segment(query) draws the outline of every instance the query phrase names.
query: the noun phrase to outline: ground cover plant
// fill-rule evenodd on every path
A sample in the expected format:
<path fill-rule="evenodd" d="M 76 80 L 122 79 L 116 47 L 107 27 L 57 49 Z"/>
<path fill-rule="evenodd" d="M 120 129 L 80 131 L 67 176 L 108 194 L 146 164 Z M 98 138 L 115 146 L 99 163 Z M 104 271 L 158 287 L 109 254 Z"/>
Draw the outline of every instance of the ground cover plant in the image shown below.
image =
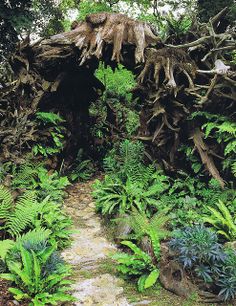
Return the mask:
<path fill-rule="evenodd" d="M 55 170 L 48 171 L 45 158 L 60 152 L 62 148 L 62 136 L 60 127 L 52 126 L 52 131 L 49 126 L 48 142 L 36 150 L 34 145 L 31 153 L 27 154 L 24 161 L 17 164 L 10 162 L 2 163 L 0 194 L 0 244 L 1 248 L 0 261 L 1 278 L 10 282 L 9 292 L 13 295 L 15 300 L 32 305 L 56 305 L 64 301 L 74 301 L 73 297 L 67 293 L 72 282 L 67 279 L 71 275 L 70 268 L 62 259 L 59 252 L 70 244 L 70 238 L 72 222 L 62 208 L 65 195 L 65 189 L 70 183 L 66 176 L 62 176 Z M 59 116 L 53 113 L 38 112 L 37 119 L 47 124 L 56 124 L 63 121 Z M 51 141 L 58 147 L 54 149 L 49 145 Z"/>

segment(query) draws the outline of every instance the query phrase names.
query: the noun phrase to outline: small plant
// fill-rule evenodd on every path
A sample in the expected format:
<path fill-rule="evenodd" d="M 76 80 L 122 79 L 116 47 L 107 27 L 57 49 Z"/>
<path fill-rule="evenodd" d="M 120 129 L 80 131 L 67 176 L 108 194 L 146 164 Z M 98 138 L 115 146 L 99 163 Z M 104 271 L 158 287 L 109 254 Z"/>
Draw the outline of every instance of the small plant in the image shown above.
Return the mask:
<path fill-rule="evenodd" d="M 32 186 L 35 186 L 35 180 L 36 180 L 38 176 L 38 172 L 40 172 L 41 171 L 43 167 L 42 163 L 34 161 L 32 161 L 32 157 L 28 157 L 30 158 L 26 158 L 25 162 L 21 164 L 16 166 L 14 164 L 12 171 L 12 176 L 11 187 L 14 189 L 32 189 Z"/>
<path fill-rule="evenodd" d="M 35 189 L 37 192 L 38 199 L 40 200 L 44 199 L 49 196 L 52 201 L 59 203 L 61 203 L 65 194 L 65 193 L 64 189 L 71 184 L 66 176 L 60 176 L 57 171 L 52 172 L 54 173 L 49 174 L 46 168 L 40 168 L 37 175 L 37 179 L 34 181 L 34 185 L 31 186 L 31 188 Z"/>
<path fill-rule="evenodd" d="M 224 263 L 222 266 L 221 272 L 219 278 L 217 282 L 217 284 L 220 288 L 219 296 L 220 296 L 225 300 L 233 300 L 236 296 L 236 254 L 235 250 L 228 249 L 227 251 L 226 249 L 226 258 Z"/>
<path fill-rule="evenodd" d="M 73 182 L 77 180 L 85 181 L 90 179 L 94 172 L 94 167 L 91 160 L 87 159 L 88 160 L 83 160 L 82 157 L 83 153 L 82 150 L 79 150 L 76 158 L 72 165 L 71 164 L 69 178 Z"/>
<path fill-rule="evenodd" d="M 50 237 L 50 241 L 56 240 L 58 249 L 62 249 L 66 247 L 70 244 L 70 236 L 72 232 L 70 229 L 72 225 L 72 221 L 70 217 L 66 215 L 61 206 L 61 205 L 51 201 L 50 199 L 46 199 L 48 200 L 44 201 L 45 205 L 42 206 L 39 217 L 34 224 L 36 228 L 41 227 L 48 229 L 51 231 Z"/>
<path fill-rule="evenodd" d="M 183 264 L 184 268 L 192 268 L 197 266 L 200 272 L 199 266 L 200 268 L 204 263 L 208 262 L 212 264 L 221 261 L 224 257 L 222 247 L 218 242 L 218 239 L 216 234 L 202 225 L 197 225 L 192 227 L 188 227 L 183 230 L 176 233 L 176 238 L 172 239 L 170 243 L 170 247 L 179 254 L 179 261 Z M 207 279 L 211 279 L 210 272 L 208 276 L 207 274 Z"/>
<path fill-rule="evenodd" d="M 133 239 L 138 239 L 139 242 L 145 236 L 149 238 L 151 243 L 153 254 L 158 262 L 160 258 L 160 241 L 170 236 L 171 233 L 166 229 L 166 225 L 169 220 L 168 212 L 163 211 L 155 214 L 150 219 L 143 213 L 141 213 L 136 210 L 134 210 L 130 215 L 127 222 L 131 227 L 134 233 L 132 236 Z"/>
<path fill-rule="evenodd" d="M 107 92 L 111 92 L 117 96 L 120 97 L 125 97 L 127 101 L 130 101 L 133 95 L 129 92 L 135 87 L 136 83 L 133 74 L 122 66 L 123 65 L 118 65 L 118 67 L 114 72 L 110 67 L 106 68 L 105 68 L 104 64 L 100 64 L 99 68 L 96 72 L 96 75 L 99 80 L 105 85 L 105 96 L 104 98 L 106 99 Z"/>
<path fill-rule="evenodd" d="M 27 192 L 18 198 L 15 202 L 11 193 L 8 189 L 3 186 L 0 186 L 0 219 L 2 224 L 1 229 L 5 231 L 13 237 L 16 237 L 30 226 L 32 225 L 38 213 L 39 213 L 40 207 L 36 199 L 36 196 L 34 192 Z"/>
<path fill-rule="evenodd" d="M 50 195 L 50 199 L 56 202 L 61 202 L 65 194 L 64 190 L 70 183 L 66 176 L 60 176 L 57 171 L 50 173 L 48 171 L 43 165 L 42 163 L 33 162 L 32 160 L 26 160 L 26 162 L 16 167 L 13 167 L 12 176 L 11 186 L 15 189 L 21 189 L 34 190 L 37 196 L 37 199 L 41 201 Z"/>
<path fill-rule="evenodd" d="M 63 262 L 55 251 L 57 247 L 53 246 L 47 246 L 46 241 L 41 250 L 31 248 L 29 249 L 21 244 L 19 247 L 19 251 L 15 250 L 13 254 L 6 259 L 7 267 L 9 269 L 9 273 L 4 273 L 0 274 L 0 278 L 12 281 L 17 287 L 12 287 L 8 290 L 13 294 L 15 299 L 19 301 L 24 300 L 29 300 L 31 301 L 29 305 L 34 305 L 34 306 L 51 304 L 55 306 L 58 302 L 73 301 L 75 299 L 66 293 L 70 288 L 71 281 L 65 280 L 70 274 L 68 267 Z M 19 258 L 19 261 L 13 258 Z"/>
<path fill-rule="evenodd" d="M 176 233 L 176 237 L 170 241 L 170 248 L 176 252 L 179 261 L 188 272 L 192 275 L 204 280 L 204 282 L 208 284 L 207 289 L 217 293 L 222 300 L 229 300 L 236 297 L 236 254 L 234 250 L 225 251 L 218 241 L 217 234 L 202 225 L 197 225 L 192 227 L 188 227 Z"/>
<path fill-rule="evenodd" d="M 156 200 L 158 195 L 165 190 L 167 185 L 165 181 L 165 177 L 161 175 L 156 177 L 149 177 L 147 182 L 143 176 L 143 182 L 140 180 L 135 181 L 136 174 L 135 176 L 134 172 L 132 177 L 128 177 L 124 183 L 118 178 L 110 176 L 106 176 L 102 182 L 97 179 L 93 187 L 94 188 L 93 195 L 96 200 L 96 206 L 98 211 L 105 215 L 113 215 L 117 213 L 122 214 L 135 208 L 140 212 L 144 212 L 156 206 L 157 202 Z"/>
<path fill-rule="evenodd" d="M 138 290 L 142 292 L 143 290 L 151 287 L 157 282 L 159 275 L 159 271 L 157 267 L 153 263 L 151 256 L 146 253 L 133 243 L 129 241 L 123 241 L 121 244 L 129 248 L 134 254 L 121 253 L 117 253 L 112 257 L 117 261 L 118 265 L 117 270 L 121 273 L 129 277 L 138 277 Z"/>
<path fill-rule="evenodd" d="M 63 148 L 64 131 L 65 129 L 62 125 L 63 121 L 65 120 L 58 115 L 53 113 L 41 112 L 37 112 L 36 114 L 36 118 L 40 127 L 43 128 L 41 132 L 42 136 L 44 136 L 45 131 L 45 128 L 47 128 L 47 132 L 50 136 L 51 137 L 47 137 L 47 141 L 44 143 L 38 143 L 34 146 L 32 150 L 35 155 L 41 154 L 42 156 L 46 157 L 51 156 L 60 152 Z"/>
<path fill-rule="evenodd" d="M 62 248 L 68 245 L 71 232 L 69 229 L 72 223 L 71 219 L 66 216 L 63 212 L 60 205 L 50 200 L 50 195 L 40 202 L 37 201 L 36 192 L 30 191 L 26 192 L 15 200 L 13 198 L 12 193 L 6 188 L 0 185 L 0 215 L 1 225 L 0 229 L 3 233 L 11 236 L 12 237 L 16 237 L 30 229 L 43 227 L 51 230 L 51 234 L 50 239 L 58 242 L 58 248 Z"/>
<path fill-rule="evenodd" d="M 127 139 L 120 143 L 118 149 L 111 150 L 104 160 L 104 167 L 105 171 L 109 174 L 115 172 L 116 175 L 121 174 L 119 175 L 126 178 L 129 173 L 129 175 L 134 172 L 138 175 L 143 169 L 144 150 L 144 146 L 141 142 L 137 141 L 131 141 Z M 137 168 L 141 168 L 138 172 Z M 142 173 L 139 175 L 142 176 Z"/>
<path fill-rule="evenodd" d="M 231 214 L 229 210 L 223 202 L 219 200 L 219 202 L 214 206 L 216 207 L 207 207 L 207 209 L 210 213 L 210 215 L 203 217 L 203 221 L 211 225 L 216 229 L 217 233 L 221 235 L 226 239 L 230 241 L 234 241 L 236 238 L 236 217 L 235 212 Z"/>

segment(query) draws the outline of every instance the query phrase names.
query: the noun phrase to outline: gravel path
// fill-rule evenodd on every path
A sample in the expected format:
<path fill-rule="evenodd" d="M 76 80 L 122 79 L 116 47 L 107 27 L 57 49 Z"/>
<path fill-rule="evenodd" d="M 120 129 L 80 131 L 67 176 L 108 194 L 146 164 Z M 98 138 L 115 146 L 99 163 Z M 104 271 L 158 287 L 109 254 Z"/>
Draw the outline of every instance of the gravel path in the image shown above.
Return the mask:
<path fill-rule="evenodd" d="M 73 241 L 72 246 L 61 253 L 65 260 L 73 266 L 74 273 L 73 278 L 75 282 L 73 286 L 74 295 L 79 301 L 73 304 L 77 306 L 83 305 L 86 306 L 96 305 L 101 306 L 131 306 L 123 295 L 123 281 L 105 270 L 106 262 L 111 265 L 110 253 L 111 254 L 117 251 L 116 246 L 108 241 L 101 225 L 101 220 L 95 211 L 95 206 L 91 194 L 91 187 L 93 181 L 85 183 L 79 183 L 73 186 L 69 191 L 69 196 L 65 203 L 65 210 L 73 219 L 76 232 L 72 235 Z"/>

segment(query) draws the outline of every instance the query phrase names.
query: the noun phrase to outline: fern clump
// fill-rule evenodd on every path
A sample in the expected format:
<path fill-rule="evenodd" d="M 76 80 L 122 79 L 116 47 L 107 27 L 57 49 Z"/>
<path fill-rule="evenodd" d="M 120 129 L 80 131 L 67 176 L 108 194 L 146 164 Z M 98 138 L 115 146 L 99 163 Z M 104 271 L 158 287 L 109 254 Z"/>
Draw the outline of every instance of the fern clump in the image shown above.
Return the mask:
<path fill-rule="evenodd" d="M 10 192 L 6 187 L 0 186 L 0 217 L 4 223 L 3 228 L 10 236 L 15 237 L 31 226 L 34 222 L 38 213 L 40 208 L 37 202 L 35 193 L 30 191 L 25 193 L 21 196 L 15 202 Z"/>
<path fill-rule="evenodd" d="M 10 280 L 15 287 L 10 287 L 8 291 L 13 294 L 15 299 L 19 301 L 23 300 L 27 300 L 31 302 L 30 305 L 42 305 L 53 304 L 55 305 L 59 302 L 74 301 L 74 298 L 73 298 L 65 292 L 71 289 L 69 286 L 71 282 L 64 279 L 70 276 L 70 270 L 56 252 L 56 246 L 48 245 L 45 241 L 45 246 L 40 250 L 34 248 L 28 249 L 21 244 L 20 243 L 19 250 L 12 250 L 12 254 L 6 257 L 6 262 L 9 273 L 4 273 L 0 274 L 0 278 Z"/>
<path fill-rule="evenodd" d="M 220 200 L 218 200 L 220 201 L 213 206 L 209 206 L 205 209 L 210 213 L 204 217 L 203 216 L 203 221 L 206 223 L 211 225 L 216 230 L 219 235 L 223 236 L 225 240 L 231 241 L 235 241 L 236 237 L 236 213 L 235 211 L 231 213 L 230 211 L 224 203 Z"/>
<path fill-rule="evenodd" d="M 132 254 L 122 253 L 117 253 L 112 257 L 118 262 L 117 270 L 126 276 L 134 278 L 138 278 L 137 285 L 138 283 L 138 289 L 141 293 L 145 289 L 152 287 L 157 281 L 159 276 L 159 270 L 153 262 L 151 256 L 146 253 L 133 243 L 129 241 L 122 241 L 122 245 L 128 247 L 132 252 Z"/>
<path fill-rule="evenodd" d="M 82 181 L 86 181 L 90 179 L 92 176 L 94 172 L 94 166 L 91 160 L 89 159 L 83 159 L 83 151 L 80 149 L 77 154 L 76 158 L 68 170 L 69 172 L 69 179 L 73 182 L 78 180 Z"/>
<path fill-rule="evenodd" d="M 52 156 L 61 152 L 64 146 L 65 129 L 62 124 L 66 121 L 62 117 L 57 114 L 50 112 L 36 112 L 36 119 L 38 123 L 39 129 L 39 136 L 41 136 L 37 144 L 35 144 L 32 150 L 35 155 L 41 155 L 44 157 Z M 47 129 L 47 133 L 45 133 L 45 129 Z M 47 137 L 44 136 L 47 134 Z M 48 137 L 49 133 L 50 137 Z M 41 137 L 43 140 L 42 142 Z"/>
<path fill-rule="evenodd" d="M 0 210 L 1 230 L 11 237 L 16 238 L 25 233 L 25 235 L 34 237 L 34 231 L 28 231 L 41 228 L 46 228 L 47 233 L 50 233 L 50 240 L 58 242 L 58 248 L 62 248 L 69 244 L 69 237 L 72 232 L 68 229 L 71 227 L 72 223 L 71 219 L 64 214 L 59 204 L 50 200 L 50 196 L 48 196 L 43 200 L 40 203 L 37 198 L 37 193 L 33 191 L 27 191 L 15 200 L 14 200 L 10 191 L 6 187 L 0 186 Z"/>
<path fill-rule="evenodd" d="M 157 204 L 156 200 L 160 194 L 164 192 L 169 186 L 168 178 L 161 172 L 157 172 L 152 165 L 145 166 L 143 162 L 144 156 L 144 147 L 142 143 L 125 140 L 119 146 L 118 150 L 113 149 L 104 161 L 104 167 L 107 173 L 103 181 L 99 181 L 97 180 L 93 187 L 93 195 L 96 201 L 97 210 L 106 215 L 122 214 L 131 211 L 133 207 L 141 211 L 149 213 L 154 209 Z"/>
<path fill-rule="evenodd" d="M 147 236 L 150 240 L 153 252 L 157 261 L 159 261 L 160 257 L 160 244 L 161 240 L 165 239 L 171 235 L 171 232 L 167 228 L 167 224 L 170 220 L 170 218 L 167 211 L 163 211 L 155 214 L 150 218 L 149 218 L 143 213 L 138 212 L 137 210 L 133 210 L 129 217 L 127 221 L 134 233 L 131 237 L 140 241 L 143 237 Z"/>
<path fill-rule="evenodd" d="M 236 194 L 235 190 L 226 188 L 223 191 L 222 189 L 217 181 L 212 179 L 208 184 L 204 183 L 199 180 L 189 176 L 183 176 L 173 180 L 169 179 L 170 183 L 169 188 L 165 192 L 161 194 L 157 201 L 158 208 L 161 210 L 168 208 L 171 219 L 171 226 L 174 228 L 183 227 L 187 225 L 185 224 L 191 225 L 199 223 L 199 219 L 203 221 L 203 217 L 208 211 L 207 207 L 213 206 L 220 200 L 224 202 L 225 204 L 232 212 L 236 210 L 236 205 L 232 204 L 236 202 Z"/>
<path fill-rule="evenodd" d="M 145 212 L 149 215 L 157 206 L 157 200 L 158 196 L 168 188 L 168 183 L 165 176 L 161 175 L 155 175 L 152 177 L 148 177 L 146 181 L 143 177 L 143 181 L 139 180 L 139 174 L 136 180 L 133 172 L 132 177 L 128 177 L 124 183 L 118 176 L 118 178 L 111 176 L 105 176 L 103 181 L 96 180 L 95 184 L 93 186 L 93 196 L 96 201 L 96 206 L 98 211 L 105 215 L 113 215 L 117 213 L 120 214 L 131 211 L 134 208 L 141 212 Z"/>

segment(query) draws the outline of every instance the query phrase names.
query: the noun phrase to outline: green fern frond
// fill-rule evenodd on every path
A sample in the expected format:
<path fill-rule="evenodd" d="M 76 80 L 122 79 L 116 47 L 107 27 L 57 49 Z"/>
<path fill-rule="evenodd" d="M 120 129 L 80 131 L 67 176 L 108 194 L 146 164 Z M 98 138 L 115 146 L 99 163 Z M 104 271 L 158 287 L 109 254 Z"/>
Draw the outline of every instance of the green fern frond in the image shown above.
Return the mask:
<path fill-rule="evenodd" d="M 29 231 L 26 233 L 17 237 L 16 242 L 16 246 L 19 250 L 20 245 L 34 245 L 43 243 L 48 240 L 51 234 L 51 231 L 48 229 L 43 228 L 40 228 L 36 229 Z"/>
<path fill-rule="evenodd" d="M 6 219 L 6 221 L 9 217 L 13 206 L 13 198 L 11 192 L 5 187 L 1 185 L 0 186 L 0 219 Z"/>
<path fill-rule="evenodd" d="M 0 259 L 2 259 L 4 261 L 6 257 L 6 256 L 9 251 L 15 244 L 16 243 L 12 240 L 7 239 L 7 240 L 0 241 Z"/>
<path fill-rule="evenodd" d="M 236 236 L 236 232 L 235 215 L 231 214 L 229 210 L 223 202 L 219 200 L 220 201 L 216 204 L 216 208 L 212 207 L 208 207 L 209 212 L 211 212 L 211 215 L 205 216 L 202 220 L 207 223 L 212 225 L 217 231 L 217 232 L 223 236 L 227 239 L 231 241 L 235 240 Z"/>
<path fill-rule="evenodd" d="M 136 235 L 136 239 L 142 237 L 146 235 L 150 238 L 152 245 L 153 251 L 155 255 L 156 258 L 159 259 L 160 253 L 160 241 L 164 238 L 170 236 L 170 232 L 165 228 L 166 224 L 169 220 L 169 217 L 168 217 L 166 212 L 162 212 L 155 215 L 150 219 L 148 219 L 146 215 L 141 213 L 136 210 L 134 210 L 131 214 L 130 218 L 128 218 L 128 222 L 131 227 Z"/>
<path fill-rule="evenodd" d="M 28 191 L 18 199 L 14 211 L 10 217 L 7 223 L 8 232 L 14 237 L 17 236 L 24 230 L 29 226 L 31 225 L 35 218 L 38 211 L 38 204 L 36 200 L 36 196 L 34 192 Z"/>
<path fill-rule="evenodd" d="M 42 164 L 38 162 L 33 162 L 29 160 L 26 160 L 26 162 L 15 169 L 14 168 L 13 175 L 12 186 L 16 188 L 26 188 L 32 186 L 34 183 L 34 181 L 37 177 L 40 168 L 42 168 Z"/>
<path fill-rule="evenodd" d="M 37 112 L 36 114 L 36 118 L 44 123 L 50 123 L 54 125 L 58 125 L 56 124 L 64 122 L 66 121 L 59 115 L 51 112 Z"/>

